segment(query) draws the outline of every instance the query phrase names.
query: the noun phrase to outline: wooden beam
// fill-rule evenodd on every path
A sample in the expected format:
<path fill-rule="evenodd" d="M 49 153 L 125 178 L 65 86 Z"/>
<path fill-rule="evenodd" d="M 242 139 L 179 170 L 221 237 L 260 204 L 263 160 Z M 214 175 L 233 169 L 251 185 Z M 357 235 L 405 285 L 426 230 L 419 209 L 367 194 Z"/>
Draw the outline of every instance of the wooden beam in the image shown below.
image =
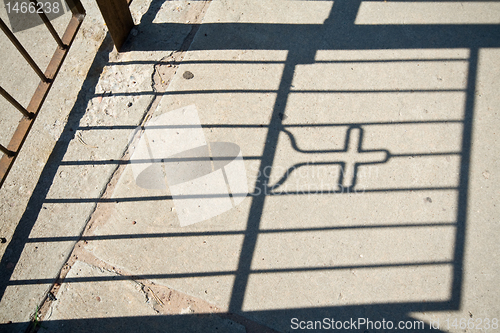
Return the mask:
<path fill-rule="evenodd" d="M 129 9 L 127 0 L 96 0 L 96 1 L 116 47 L 119 51 L 134 25 L 130 10 Z"/>

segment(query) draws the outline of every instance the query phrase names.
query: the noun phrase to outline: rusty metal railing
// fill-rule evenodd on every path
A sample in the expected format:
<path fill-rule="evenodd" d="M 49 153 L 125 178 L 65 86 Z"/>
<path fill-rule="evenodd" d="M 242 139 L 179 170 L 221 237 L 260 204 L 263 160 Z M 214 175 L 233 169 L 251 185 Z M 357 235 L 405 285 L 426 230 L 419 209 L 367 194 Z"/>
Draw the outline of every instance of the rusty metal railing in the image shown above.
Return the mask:
<path fill-rule="evenodd" d="M 0 94 L 23 115 L 7 147 L 0 144 L 0 150 L 3 155 L 0 160 L 0 187 L 2 186 L 25 141 L 32 126 L 47 96 L 80 27 L 85 16 L 85 11 L 80 0 L 65 0 L 72 13 L 72 16 L 63 36 L 60 37 L 43 11 L 37 10 L 44 24 L 58 45 L 45 71 L 42 71 L 14 34 L 0 18 L 0 28 L 34 71 L 40 77 L 40 82 L 29 103 L 26 108 L 22 105 L 4 89 L 0 85 Z M 29 0 L 36 8 L 40 8 L 37 0 Z"/>

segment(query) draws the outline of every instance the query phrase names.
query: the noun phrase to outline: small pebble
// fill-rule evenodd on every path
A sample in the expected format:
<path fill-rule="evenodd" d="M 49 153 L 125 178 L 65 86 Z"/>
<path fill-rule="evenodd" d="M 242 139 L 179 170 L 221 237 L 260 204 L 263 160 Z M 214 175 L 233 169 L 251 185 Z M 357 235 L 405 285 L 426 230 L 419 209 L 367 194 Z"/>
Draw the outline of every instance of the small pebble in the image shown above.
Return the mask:
<path fill-rule="evenodd" d="M 193 78 L 194 78 L 194 74 L 193 73 L 189 71 L 185 71 L 183 74 L 183 78 L 189 80 Z"/>

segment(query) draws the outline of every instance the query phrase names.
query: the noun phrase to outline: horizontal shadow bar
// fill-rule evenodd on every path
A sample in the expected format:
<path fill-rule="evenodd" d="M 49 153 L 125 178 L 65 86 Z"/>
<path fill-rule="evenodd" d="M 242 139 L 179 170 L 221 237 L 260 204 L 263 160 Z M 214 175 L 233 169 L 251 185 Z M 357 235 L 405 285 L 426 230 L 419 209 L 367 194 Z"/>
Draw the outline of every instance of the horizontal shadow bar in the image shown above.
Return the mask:
<path fill-rule="evenodd" d="M 108 160 L 92 160 L 64 161 L 59 164 L 62 166 L 70 166 L 93 165 L 116 165 L 139 164 L 164 163 L 177 162 L 200 161 L 212 161 L 210 160 L 230 161 L 234 160 L 234 157 L 208 157 L 210 158 L 201 157 L 199 158 L 167 158 L 122 160 L 116 160 L 112 159 Z M 461 155 L 461 152 L 437 152 L 433 153 L 419 153 L 397 154 L 391 154 L 390 158 L 413 157 L 427 157 L 444 156 Z M 243 160 L 260 160 L 262 156 L 243 156 Z M 341 163 L 333 160 L 332 164 Z M 337 151 L 325 151 L 325 153 L 335 152 Z M 318 154 L 324 151 L 317 151 Z"/>
<path fill-rule="evenodd" d="M 468 61 L 469 57 L 455 58 L 426 58 L 418 59 L 420 58 L 384 59 L 374 59 L 366 60 L 368 59 L 348 60 L 315 60 L 314 63 L 321 64 L 366 63 L 387 63 L 410 62 L 459 62 Z M 184 64 L 189 64 L 193 65 L 200 64 L 285 64 L 287 61 L 259 60 L 188 60 L 181 63 Z M 125 61 L 123 62 L 110 62 L 108 66 L 146 65 L 156 64 L 159 65 L 167 64 L 172 65 L 180 65 L 181 62 L 172 61 L 173 62 L 163 61 Z"/>
<path fill-rule="evenodd" d="M 397 154 L 392 154 L 391 153 L 390 158 L 394 158 L 413 157 L 427 157 L 446 156 L 451 156 L 455 155 L 459 156 L 462 155 L 462 152 L 458 152 L 454 151 L 456 152 L 444 152 L 424 153 L 417 153 Z"/>
<path fill-rule="evenodd" d="M 179 162 L 200 161 L 231 161 L 235 159 L 235 156 L 229 156 L 225 157 L 223 156 L 221 157 L 201 157 L 179 158 L 167 158 L 145 159 L 121 160 L 112 160 L 114 159 L 107 160 L 69 161 L 64 161 L 59 164 L 62 166 L 68 166 L 91 165 L 106 165 L 113 164 L 117 165 L 138 164 L 165 163 Z M 243 160 L 260 160 L 262 156 L 243 156 Z"/>
<path fill-rule="evenodd" d="M 424 25 L 412 24 L 366 25 L 344 24 L 334 21 L 326 21 L 321 24 L 254 23 L 207 23 L 199 24 L 161 23 L 151 24 L 159 31 L 183 31 L 188 27 L 200 28 L 210 36 L 217 36 L 217 38 L 201 38 L 191 45 L 190 51 L 215 50 L 293 50 L 299 47 L 306 48 L 310 50 L 359 50 L 424 49 L 463 48 L 491 48 L 500 47 L 500 24 L 428 24 Z M 161 51 L 156 43 L 155 45 L 135 45 L 133 51 Z M 255 39 L 254 36 L 266 36 L 266 38 Z M 293 36 L 293 38 L 283 38 L 283 36 Z"/>
<path fill-rule="evenodd" d="M 393 192 L 416 191 L 441 191 L 458 190 L 458 187 L 414 187 L 412 188 L 395 188 L 377 189 L 349 190 L 345 189 L 337 190 L 300 191 L 275 192 L 271 192 L 265 195 L 267 196 L 300 195 L 315 195 L 338 194 L 353 194 Z M 164 195 L 162 196 L 134 197 L 106 198 L 49 198 L 44 200 L 44 203 L 113 203 L 124 202 L 147 201 L 153 201 L 170 200 L 175 199 L 169 195 Z M 200 198 L 208 198 L 227 197 L 227 194 L 198 195 L 183 195 L 175 196 L 176 200 Z M 241 193 L 233 193 L 232 197 L 251 196 L 257 196 L 262 195 L 259 193 L 251 193 L 247 194 Z"/>
<path fill-rule="evenodd" d="M 217 90 L 211 89 L 213 90 L 190 90 L 168 91 L 159 93 L 151 91 L 133 92 L 129 92 L 97 93 L 92 96 L 97 97 L 109 98 L 119 96 L 134 96 L 163 95 L 161 96 L 176 95 L 213 94 L 261 94 L 272 93 L 277 94 L 278 90 L 240 89 L 223 89 Z M 461 92 L 465 93 L 466 89 L 398 89 L 364 90 L 294 90 L 290 90 L 290 94 L 331 94 L 335 93 L 342 94 L 361 94 L 384 93 L 420 93 L 453 92 Z"/>
<path fill-rule="evenodd" d="M 342 123 L 338 123 L 296 124 L 281 124 L 280 126 L 284 128 L 319 127 L 344 127 L 361 126 L 394 125 L 409 125 L 446 124 L 463 123 L 463 121 L 458 119 L 451 119 L 449 120 L 439 120 L 417 121 L 402 121 L 380 122 L 362 122 Z M 244 129 L 246 128 L 250 129 L 259 128 L 268 128 L 269 124 L 202 124 L 201 128 L 240 128 Z M 133 130 L 139 127 L 136 125 L 117 125 L 115 126 L 85 126 L 79 127 L 76 129 L 82 131 L 99 130 Z M 156 129 L 179 128 L 199 128 L 199 125 L 155 125 L 153 126 L 143 126 L 142 129 Z"/>
<path fill-rule="evenodd" d="M 72 241 L 92 241 L 109 240 L 132 239 L 161 238 L 190 237 L 221 236 L 244 235 L 247 230 L 238 230 L 234 231 L 218 231 L 196 232 L 174 232 L 166 233 L 144 234 L 131 234 L 109 235 L 83 236 L 44 237 L 28 238 L 27 243 L 59 242 Z M 443 227 L 455 227 L 457 223 L 451 222 L 437 222 L 433 223 L 410 223 L 404 224 L 364 225 L 340 226 L 327 227 L 307 228 L 273 229 L 266 229 L 257 231 L 260 234 L 291 233 L 305 232 L 332 231 L 368 229 L 414 228 Z"/>
<path fill-rule="evenodd" d="M 147 315 L 135 316 L 59 319 L 50 318 L 37 324 L 46 330 L 51 329 L 59 329 L 65 332 L 118 332 L 122 333 L 165 332 L 167 327 L 169 333 L 188 332 L 214 332 L 214 325 L 224 320 L 228 323 L 239 323 L 246 327 L 248 332 L 277 333 L 278 331 L 254 322 L 255 318 L 273 318 L 274 322 L 284 327 L 290 327 L 293 318 L 300 318 L 300 320 L 319 320 L 325 318 L 341 323 L 353 321 L 358 329 L 362 327 L 358 323 L 360 319 L 369 319 L 372 323 L 383 319 L 386 323 L 391 321 L 396 329 L 399 322 L 408 323 L 422 322 L 424 326 L 413 332 L 432 333 L 443 333 L 446 332 L 436 327 L 430 327 L 429 323 L 414 317 L 411 313 L 418 312 L 452 310 L 457 309 L 455 304 L 446 299 L 437 301 L 417 302 L 370 303 L 366 304 L 344 304 L 340 305 L 280 308 L 256 310 L 242 310 L 237 313 L 225 312 L 201 312 L 190 314 Z M 29 322 L 17 322 L 13 323 L 0 323 L 0 332 L 24 332 Z M 352 332 L 368 332 L 367 325 L 363 324 L 362 330 L 357 330 L 353 328 Z M 394 329 L 394 333 L 403 331 Z M 219 329 L 215 326 L 215 330 Z"/>
<path fill-rule="evenodd" d="M 365 265 L 347 265 L 335 266 L 313 267 L 286 268 L 272 269 L 263 269 L 249 270 L 250 274 L 268 274 L 321 271 L 335 271 L 340 270 L 363 269 L 392 268 L 430 266 L 454 265 L 454 261 L 432 261 L 430 262 L 396 263 Z M 136 280 L 145 279 L 175 279 L 182 278 L 205 277 L 235 275 L 239 272 L 235 270 L 233 271 L 196 272 L 190 273 L 153 274 L 129 275 L 91 277 L 83 277 L 65 278 L 63 282 L 70 283 L 110 281 L 127 280 L 132 279 Z M 53 283 L 55 279 L 26 279 L 22 280 L 13 280 L 9 281 L 8 285 L 24 285 L 47 284 Z"/>

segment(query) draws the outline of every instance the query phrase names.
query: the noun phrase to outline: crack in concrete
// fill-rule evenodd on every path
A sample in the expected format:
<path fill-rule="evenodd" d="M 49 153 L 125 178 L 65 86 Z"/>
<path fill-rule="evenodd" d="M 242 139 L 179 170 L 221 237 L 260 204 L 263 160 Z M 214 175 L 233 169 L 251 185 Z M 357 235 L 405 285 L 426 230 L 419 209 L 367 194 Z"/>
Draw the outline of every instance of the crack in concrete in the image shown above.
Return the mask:
<path fill-rule="evenodd" d="M 59 276 L 53 286 L 47 290 L 46 295 L 39 309 L 39 320 L 49 319 L 53 310 L 52 304 L 55 300 L 48 297 L 49 293 L 57 296 L 66 277 L 75 263 L 81 261 L 101 271 L 115 274 L 122 277 L 126 277 L 138 285 L 137 289 L 144 297 L 145 301 L 156 313 L 166 315 L 180 315 L 187 307 L 192 313 L 199 314 L 217 315 L 221 318 L 235 322 L 247 327 L 247 332 L 274 332 L 268 328 L 237 315 L 225 313 L 215 306 L 195 297 L 187 295 L 165 286 L 158 286 L 154 282 L 137 278 L 134 274 L 127 272 L 104 261 L 95 256 L 90 250 L 84 247 L 90 243 L 81 239 L 74 247 L 68 259 L 61 269 Z M 191 29 L 179 49 L 162 58 L 154 64 L 151 76 L 151 87 L 154 93 L 149 104 L 145 109 L 139 126 L 144 126 L 156 110 L 162 97 L 167 90 L 169 85 L 183 60 L 197 32 L 211 1 L 207 0 L 190 11 L 188 21 L 192 24 Z M 97 227 L 105 222 L 112 215 L 112 210 L 105 205 L 97 203 L 87 219 L 85 228 L 79 238 L 93 235 Z M 110 199 L 120 178 L 126 167 L 126 164 L 118 164 L 99 197 Z M 137 131 L 129 141 L 123 152 L 121 160 L 128 160 L 133 153 L 135 145 L 140 138 L 142 131 Z M 39 328 L 31 325 L 26 332 L 36 332 Z"/>

